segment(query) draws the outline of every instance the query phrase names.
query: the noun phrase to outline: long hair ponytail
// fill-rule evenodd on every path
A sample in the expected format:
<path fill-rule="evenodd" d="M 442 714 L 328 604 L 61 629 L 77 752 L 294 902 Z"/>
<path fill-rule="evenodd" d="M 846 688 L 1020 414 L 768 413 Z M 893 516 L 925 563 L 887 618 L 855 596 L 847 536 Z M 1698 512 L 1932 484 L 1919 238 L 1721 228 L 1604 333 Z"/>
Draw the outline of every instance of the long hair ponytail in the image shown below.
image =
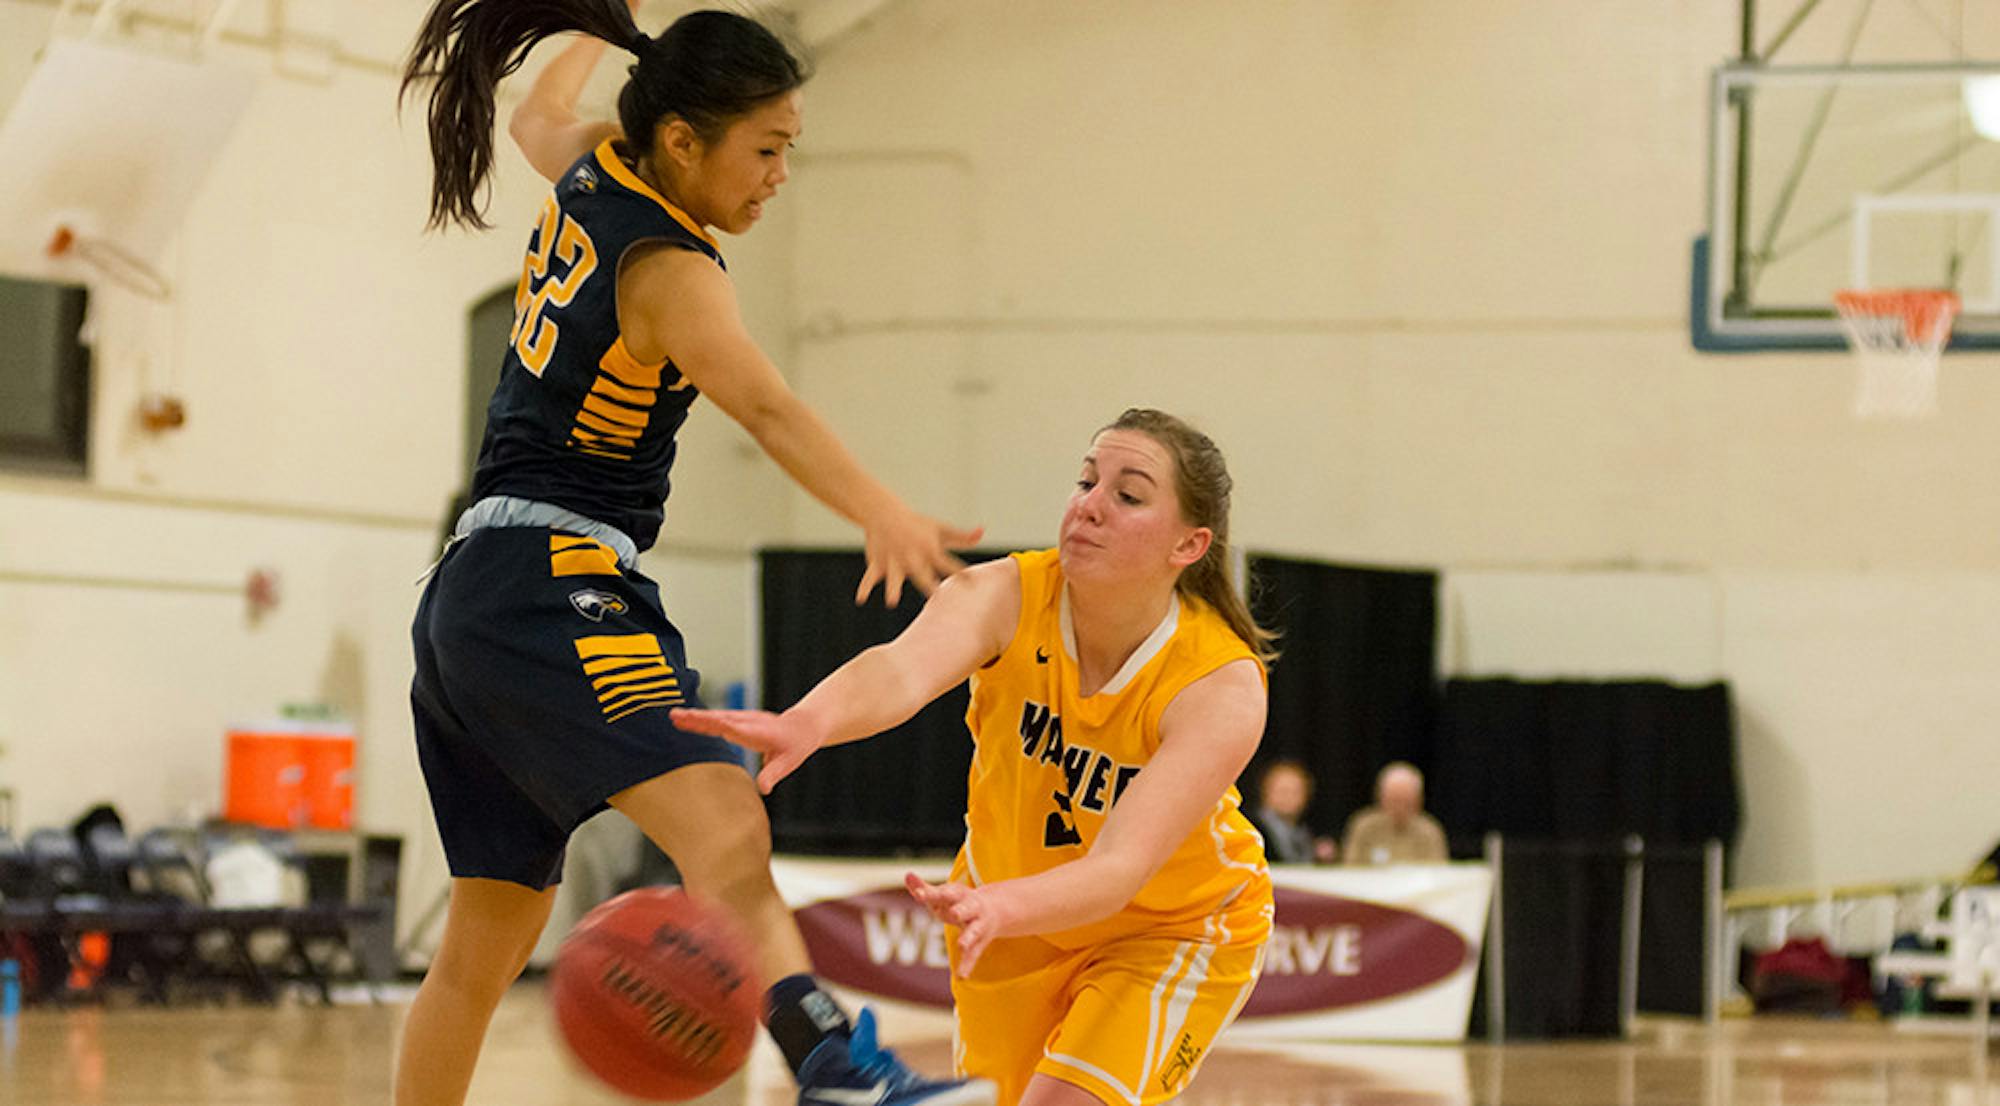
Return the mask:
<path fill-rule="evenodd" d="M 428 228 L 440 228 L 451 222 L 484 229 L 482 192 L 492 168 L 497 86 L 501 79 L 516 71 L 536 44 L 556 34 L 579 31 L 632 51 L 645 41 L 622 0 L 538 0 L 532 4 L 510 0 L 435 0 L 426 16 L 404 68 L 398 103 L 403 102 L 414 85 L 432 80 L 427 120 L 434 175 Z"/>
<path fill-rule="evenodd" d="M 1211 606 L 1265 665 L 1276 659 L 1276 634 L 1258 625 L 1232 580 L 1229 538 L 1230 503 L 1233 484 L 1221 451 L 1209 437 L 1176 416 L 1153 409 L 1131 408 L 1101 430 L 1128 430 L 1146 434 L 1168 449 L 1176 461 L 1176 492 L 1185 521 L 1212 531 L 1211 544 L 1201 559 L 1182 571 L 1175 590 Z"/>
<path fill-rule="evenodd" d="M 638 59 L 618 100 L 620 123 L 635 155 L 650 155 L 657 125 L 669 116 L 685 119 L 705 141 L 717 140 L 730 121 L 770 98 L 801 86 L 809 77 L 809 67 L 768 29 L 748 17 L 720 11 L 696 11 L 682 17 L 655 38 L 640 32 L 623 0 L 434 0 L 404 67 L 399 104 L 415 85 L 431 80 L 428 123 L 433 169 L 430 228 L 453 223 L 483 229 L 483 190 L 492 170 L 497 84 L 519 67 L 536 43 L 556 34 L 581 31 L 634 54 Z"/>

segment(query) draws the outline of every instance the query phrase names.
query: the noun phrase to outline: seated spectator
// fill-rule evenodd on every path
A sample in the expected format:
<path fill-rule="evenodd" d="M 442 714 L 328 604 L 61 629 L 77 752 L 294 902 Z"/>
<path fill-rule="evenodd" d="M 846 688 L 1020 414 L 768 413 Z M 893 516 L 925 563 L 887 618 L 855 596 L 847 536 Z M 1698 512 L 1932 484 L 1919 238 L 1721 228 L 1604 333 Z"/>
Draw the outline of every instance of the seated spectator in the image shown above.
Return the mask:
<path fill-rule="evenodd" d="M 1275 863 L 1333 863 L 1338 855 L 1338 844 L 1330 837 L 1315 835 L 1302 819 L 1312 797 L 1314 782 L 1309 771 L 1297 760 L 1281 759 L 1270 762 L 1259 779 L 1259 802 L 1248 814 L 1264 838 L 1267 861 Z"/>
<path fill-rule="evenodd" d="M 1347 823 L 1343 853 L 1348 864 L 1380 866 L 1407 863 L 1440 863 L 1449 859 L 1445 836 L 1440 824 L 1423 810 L 1423 776 L 1413 765 L 1396 761 L 1383 768 L 1377 779 L 1377 803 L 1354 814 Z"/>

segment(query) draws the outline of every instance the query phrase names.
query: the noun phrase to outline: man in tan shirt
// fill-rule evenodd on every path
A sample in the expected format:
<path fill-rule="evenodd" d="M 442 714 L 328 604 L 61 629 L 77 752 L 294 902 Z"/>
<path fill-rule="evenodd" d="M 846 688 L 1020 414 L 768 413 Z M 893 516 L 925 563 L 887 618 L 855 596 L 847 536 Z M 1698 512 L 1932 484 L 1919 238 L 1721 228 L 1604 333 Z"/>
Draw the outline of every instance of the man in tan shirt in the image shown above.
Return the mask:
<path fill-rule="evenodd" d="M 1423 810 L 1423 776 L 1413 765 L 1397 761 L 1383 768 L 1377 779 L 1377 804 L 1356 813 L 1347 822 L 1342 857 L 1347 864 L 1379 866 L 1408 863 L 1443 863 L 1450 858 L 1441 824 Z"/>

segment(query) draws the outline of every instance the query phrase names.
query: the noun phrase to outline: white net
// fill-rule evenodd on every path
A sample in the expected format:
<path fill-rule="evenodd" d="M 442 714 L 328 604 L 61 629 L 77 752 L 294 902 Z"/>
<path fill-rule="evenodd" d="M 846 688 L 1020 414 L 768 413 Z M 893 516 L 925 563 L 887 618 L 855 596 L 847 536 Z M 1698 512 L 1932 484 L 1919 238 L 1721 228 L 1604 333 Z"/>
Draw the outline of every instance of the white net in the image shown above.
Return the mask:
<path fill-rule="evenodd" d="M 1861 418 L 1923 418 L 1937 413 L 1937 371 L 1961 302 L 1954 292 L 1928 289 L 1881 289 L 1838 292 L 1835 298 L 1850 345 L 1859 364 L 1854 413 Z"/>

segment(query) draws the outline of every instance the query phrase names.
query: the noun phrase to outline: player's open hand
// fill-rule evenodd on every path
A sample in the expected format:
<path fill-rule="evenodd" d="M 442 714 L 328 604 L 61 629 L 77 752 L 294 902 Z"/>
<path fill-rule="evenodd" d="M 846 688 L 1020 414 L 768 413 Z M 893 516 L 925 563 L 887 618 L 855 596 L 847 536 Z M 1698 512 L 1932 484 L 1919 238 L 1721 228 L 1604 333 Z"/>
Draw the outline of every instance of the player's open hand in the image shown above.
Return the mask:
<path fill-rule="evenodd" d="M 673 723 L 685 731 L 723 738 L 765 755 L 765 761 L 756 781 L 762 793 L 769 794 L 775 785 L 793 771 L 819 747 L 821 741 L 797 717 L 756 710 L 722 710 L 675 708 L 670 712 Z"/>
<path fill-rule="evenodd" d="M 969 976 L 984 950 L 999 933 L 1000 920 L 990 898 L 979 889 L 952 882 L 930 884 L 913 872 L 906 872 L 905 885 L 910 894 L 937 919 L 959 929 L 957 974 L 962 978 Z"/>
<path fill-rule="evenodd" d="M 856 604 L 864 603 L 879 582 L 883 586 L 885 604 L 893 609 L 899 603 L 906 580 L 926 596 L 933 592 L 942 579 L 965 566 L 950 550 L 972 548 L 984 534 L 983 528 L 961 529 L 906 509 L 899 509 L 865 528 L 866 570 L 856 593 Z"/>

